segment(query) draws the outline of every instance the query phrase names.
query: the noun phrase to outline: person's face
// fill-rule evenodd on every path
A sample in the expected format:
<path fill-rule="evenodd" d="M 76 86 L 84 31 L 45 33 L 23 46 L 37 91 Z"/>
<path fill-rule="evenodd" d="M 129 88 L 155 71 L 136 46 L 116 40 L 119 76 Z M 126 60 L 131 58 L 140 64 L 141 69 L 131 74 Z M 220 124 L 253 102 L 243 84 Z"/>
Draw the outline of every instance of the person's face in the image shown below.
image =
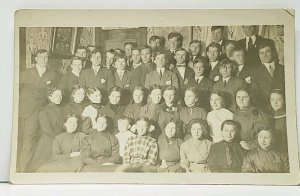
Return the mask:
<path fill-rule="evenodd" d="M 168 138 L 173 138 L 175 136 L 176 132 L 176 124 L 174 122 L 170 122 L 170 124 L 169 122 L 165 128 L 165 133 Z"/>
<path fill-rule="evenodd" d="M 109 100 L 112 105 L 115 105 L 119 103 L 121 95 L 120 92 L 116 91 L 112 91 L 109 96 Z"/>
<path fill-rule="evenodd" d="M 156 42 L 157 41 L 153 40 L 151 41 L 150 42 L 150 47 L 152 48 L 156 48 Z"/>
<path fill-rule="evenodd" d="M 204 73 L 205 67 L 204 63 L 200 62 L 198 62 L 195 64 L 194 65 L 193 69 L 195 73 L 195 76 L 202 76 Z"/>
<path fill-rule="evenodd" d="M 234 44 L 230 43 L 226 45 L 225 50 L 226 56 L 230 59 L 232 59 L 232 55 L 231 57 L 232 54 L 232 51 L 235 46 Z"/>
<path fill-rule="evenodd" d="M 260 60 L 264 63 L 271 63 L 273 61 L 274 57 L 274 56 L 270 47 L 266 47 L 264 48 L 263 48 L 259 50 L 259 54 Z"/>
<path fill-rule="evenodd" d="M 216 30 L 212 31 L 212 36 L 214 41 L 217 42 L 221 41 L 223 38 L 223 33 L 222 29 L 218 28 L 219 29 L 214 29 Z"/>
<path fill-rule="evenodd" d="M 131 56 L 133 46 L 131 44 L 126 44 L 124 47 L 126 57 L 127 56 Z"/>
<path fill-rule="evenodd" d="M 126 119 L 119 119 L 117 122 L 118 127 L 118 131 L 120 132 L 124 132 L 128 130 L 130 126 L 129 121 Z"/>
<path fill-rule="evenodd" d="M 137 121 L 136 124 L 137 132 L 138 136 L 143 136 L 147 134 L 149 127 L 148 123 L 146 121 L 140 120 L 141 121 Z"/>
<path fill-rule="evenodd" d="M 106 54 L 106 66 L 111 66 L 114 60 L 115 54 L 108 52 Z"/>
<path fill-rule="evenodd" d="M 177 51 L 175 54 L 174 58 L 176 59 L 177 64 L 181 64 L 185 63 L 186 57 L 186 52 L 184 51 Z"/>
<path fill-rule="evenodd" d="M 281 95 L 277 93 L 272 93 L 270 97 L 270 99 L 271 105 L 274 111 L 277 111 L 283 108 L 284 100 L 282 96 L 283 95 Z"/>
<path fill-rule="evenodd" d="M 192 138 L 197 139 L 198 139 L 198 140 L 202 138 L 203 133 L 203 129 L 201 125 L 198 123 L 196 123 L 192 125 L 191 128 L 191 132 Z"/>
<path fill-rule="evenodd" d="M 144 95 L 142 90 L 135 90 L 133 93 L 133 97 L 134 103 L 137 103 L 138 104 L 142 102 L 143 100 Z"/>
<path fill-rule="evenodd" d="M 223 107 L 222 103 L 222 99 L 219 95 L 215 94 L 212 94 L 210 100 L 210 104 L 213 110 L 217 110 L 222 108 Z"/>
<path fill-rule="evenodd" d="M 80 60 L 73 60 L 72 64 L 71 65 L 72 71 L 76 73 L 80 73 L 82 69 L 82 61 Z"/>
<path fill-rule="evenodd" d="M 39 65 L 41 67 L 46 67 L 46 66 L 48 62 L 48 53 L 46 52 L 44 53 L 38 53 L 36 57 L 35 56 L 36 64 Z"/>
<path fill-rule="evenodd" d="M 194 106 L 198 99 L 194 93 L 193 91 L 189 90 L 188 89 L 185 93 L 184 99 L 185 103 L 188 107 Z"/>
<path fill-rule="evenodd" d="M 73 96 L 74 102 L 77 103 L 82 103 L 85 97 L 85 92 L 83 88 L 76 90 Z"/>
<path fill-rule="evenodd" d="M 78 49 L 75 55 L 83 59 L 84 61 L 87 57 L 87 51 L 84 49 Z"/>
<path fill-rule="evenodd" d="M 121 70 L 125 70 L 126 64 L 126 60 L 124 58 L 120 58 L 115 61 L 115 65 L 116 69 Z"/>
<path fill-rule="evenodd" d="M 238 91 L 236 95 L 236 100 L 237 104 L 240 109 L 245 109 L 249 107 L 250 105 L 250 98 L 247 92 L 243 91 Z"/>
<path fill-rule="evenodd" d="M 159 104 L 161 100 L 162 94 L 160 93 L 162 93 L 160 89 L 155 89 L 153 90 L 152 90 L 150 95 L 151 99 L 154 104 Z"/>
<path fill-rule="evenodd" d="M 226 65 L 220 66 L 219 71 L 224 79 L 225 78 L 226 78 L 231 76 L 232 70 L 232 65 L 228 64 Z"/>
<path fill-rule="evenodd" d="M 96 91 L 92 93 L 93 94 L 88 95 L 89 100 L 93 103 L 101 103 L 102 96 L 100 92 L 101 91 Z"/>
<path fill-rule="evenodd" d="M 173 50 L 177 49 L 179 45 L 179 41 L 178 41 L 177 37 L 172 37 L 174 38 L 169 39 L 169 46 L 171 50 Z"/>
<path fill-rule="evenodd" d="M 201 46 L 200 47 L 200 43 L 191 43 L 189 47 L 189 51 L 190 50 L 192 55 L 195 56 L 199 54 Z"/>
<path fill-rule="evenodd" d="M 258 137 L 258 142 L 261 148 L 266 149 L 268 149 L 271 145 L 272 140 L 272 136 L 270 132 L 271 131 L 263 130 L 259 132 Z"/>
<path fill-rule="evenodd" d="M 226 142 L 232 142 L 234 140 L 236 133 L 236 127 L 232 125 L 228 124 L 225 124 L 222 130 L 222 134 L 223 138 Z"/>
<path fill-rule="evenodd" d="M 76 130 L 78 126 L 78 119 L 75 117 L 72 117 L 68 118 L 66 122 L 64 124 L 65 127 L 67 132 L 69 133 L 73 133 L 75 130 L 76 132 Z"/>
<path fill-rule="evenodd" d="M 57 90 L 53 92 L 51 96 L 49 96 L 49 98 L 52 103 L 57 104 L 57 105 L 61 103 L 62 99 L 62 94 L 61 90 Z"/>
<path fill-rule="evenodd" d="M 214 62 L 218 60 L 218 58 L 220 55 L 221 54 L 219 50 L 217 49 L 219 48 L 213 47 L 209 47 L 208 52 L 207 50 L 207 55 L 209 59 L 210 62 Z"/>
<path fill-rule="evenodd" d="M 156 39 L 155 41 L 156 43 L 156 47 L 159 48 L 161 47 L 161 40 L 160 39 Z"/>
<path fill-rule="evenodd" d="M 166 59 L 164 54 L 160 54 L 156 56 L 154 62 L 157 66 L 159 68 L 163 68 L 164 67 L 166 63 Z"/>
<path fill-rule="evenodd" d="M 137 64 L 140 63 L 141 57 L 139 50 L 132 50 L 132 54 L 130 55 L 132 55 L 132 59 L 133 63 Z"/>
<path fill-rule="evenodd" d="M 244 51 L 234 51 L 232 54 L 232 59 L 239 65 L 244 65 L 245 61 L 245 55 Z"/>
<path fill-rule="evenodd" d="M 244 31 L 245 35 L 249 37 L 253 35 L 255 35 L 256 27 L 257 26 L 253 25 L 251 26 L 243 26 Z"/>
<path fill-rule="evenodd" d="M 100 66 L 102 58 L 101 60 L 101 53 L 99 52 L 97 52 L 92 54 L 90 59 L 92 63 L 92 65 L 96 66 Z"/>
<path fill-rule="evenodd" d="M 104 117 L 98 117 L 97 121 L 96 126 L 97 131 L 104 131 L 107 127 L 108 123 L 107 125 L 107 119 Z"/>
<path fill-rule="evenodd" d="M 173 104 L 175 96 L 175 92 L 172 90 L 165 90 L 163 95 L 165 102 L 169 104 Z"/>
<path fill-rule="evenodd" d="M 150 49 L 145 49 L 141 50 L 141 58 L 144 63 L 149 63 L 151 59 L 151 54 Z"/>

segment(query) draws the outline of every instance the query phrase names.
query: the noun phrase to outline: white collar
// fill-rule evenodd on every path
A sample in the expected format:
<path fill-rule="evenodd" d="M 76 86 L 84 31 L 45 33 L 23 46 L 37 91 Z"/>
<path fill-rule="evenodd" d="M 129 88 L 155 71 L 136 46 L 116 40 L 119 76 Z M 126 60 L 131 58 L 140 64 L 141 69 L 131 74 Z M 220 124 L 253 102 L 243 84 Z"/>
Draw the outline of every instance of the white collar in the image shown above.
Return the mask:
<path fill-rule="evenodd" d="M 223 42 L 223 39 L 218 42 L 220 45 L 221 46 Z"/>
<path fill-rule="evenodd" d="M 79 77 L 79 73 L 77 73 L 73 72 L 73 69 L 72 72 L 75 76 Z"/>
<path fill-rule="evenodd" d="M 253 36 L 249 37 L 247 35 L 246 40 L 247 44 L 248 44 L 250 37 L 251 39 L 253 44 L 255 44 L 256 39 L 256 35 L 251 35 Z"/>
<path fill-rule="evenodd" d="M 223 83 L 225 80 L 227 84 L 231 76 L 230 76 L 225 79 L 223 79 Z"/>
<path fill-rule="evenodd" d="M 39 76 L 42 77 L 43 73 L 44 74 L 46 70 L 46 65 L 45 67 L 41 67 L 37 64 L 36 63 L 36 67 L 38 71 Z"/>
<path fill-rule="evenodd" d="M 195 80 L 199 79 L 201 81 L 202 80 L 204 76 L 198 76 L 200 77 L 195 76 Z"/>
<path fill-rule="evenodd" d="M 239 65 L 238 68 L 239 72 L 240 71 L 243 69 L 244 65 Z"/>
<path fill-rule="evenodd" d="M 275 62 L 273 61 L 270 63 L 263 63 L 266 67 L 268 70 L 270 66 L 274 69 L 275 69 Z"/>
<path fill-rule="evenodd" d="M 97 71 L 98 72 L 100 68 L 100 66 L 92 66 L 92 69 Z"/>
<path fill-rule="evenodd" d="M 218 60 L 214 62 L 210 62 L 211 67 L 212 69 L 217 65 L 219 61 Z"/>
<path fill-rule="evenodd" d="M 165 71 L 165 67 L 159 68 L 157 66 L 157 69 L 158 73 L 161 69 L 161 71 Z"/>

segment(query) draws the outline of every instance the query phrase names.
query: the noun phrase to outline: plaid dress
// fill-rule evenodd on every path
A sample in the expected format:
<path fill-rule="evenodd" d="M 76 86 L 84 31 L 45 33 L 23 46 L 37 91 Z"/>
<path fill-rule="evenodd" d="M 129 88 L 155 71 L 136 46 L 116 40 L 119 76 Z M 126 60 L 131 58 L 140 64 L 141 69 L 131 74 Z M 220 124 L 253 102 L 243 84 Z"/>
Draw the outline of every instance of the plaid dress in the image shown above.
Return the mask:
<path fill-rule="evenodd" d="M 148 166 L 152 165 L 152 166 L 156 165 L 158 154 L 158 146 L 155 139 L 148 136 L 137 136 L 135 137 L 130 137 L 128 141 L 124 151 L 123 163 L 125 164 L 138 165 Z"/>

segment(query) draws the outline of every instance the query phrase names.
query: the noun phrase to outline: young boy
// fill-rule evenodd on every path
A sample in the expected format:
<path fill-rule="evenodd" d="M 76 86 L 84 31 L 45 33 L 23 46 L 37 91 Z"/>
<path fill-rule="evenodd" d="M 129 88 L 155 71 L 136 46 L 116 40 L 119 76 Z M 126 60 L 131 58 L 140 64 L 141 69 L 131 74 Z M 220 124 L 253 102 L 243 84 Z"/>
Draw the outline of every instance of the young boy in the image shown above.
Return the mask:
<path fill-rule="evenodd" d="M 210 150 L 208 162 L 209 166 L 211 172 L 215 172 L 230 173 L 240 172 L 242 166 L 245 153 L 245 151 L 240 145 L 236 139 L 236 135 L 238 131 L 238 126 L 236 122 L 232 120 L 226 120 L 222 123 L 221 128 L 222 132 L 223 140 L 213 145 Z"/>
<path fill-rule="evenodd" d="M 135 134 L 130 131 L 129 128 L 131 127 L 130 123 L 130 119 L 127 117 L 123 116 L 119 118 L 118 119 L 117 124 L 119 133 L 118 133 L 115 135 L 117 138 L 119 142 L 119 152 L 121 157 L 125 156 L 124 155 L 124 150 L 127 143 L 128 139 L 135 136 Z"/>

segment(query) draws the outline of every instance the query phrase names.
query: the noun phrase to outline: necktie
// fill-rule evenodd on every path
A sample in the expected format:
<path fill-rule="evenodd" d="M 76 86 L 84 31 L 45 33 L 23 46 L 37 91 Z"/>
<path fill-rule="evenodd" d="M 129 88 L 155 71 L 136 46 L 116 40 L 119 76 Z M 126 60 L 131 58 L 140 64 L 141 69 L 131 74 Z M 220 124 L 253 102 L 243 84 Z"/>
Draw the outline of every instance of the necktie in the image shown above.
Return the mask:
<path fill-rule="evenodd" d="M 201 79 L 197 79 L 196 81 L 198 85 L 200 81 L 200 80 Z"/>
<path fill-rule="evenodd" d="M 225 148 L 226 158 L 228 166 L 231 167 L 232 161 L 232 148 L 230 144 L 226 143 Z"/>
<path fill-rule="evenodd" d="M 224 84 L 224 88 L 226 86 L 227 82 L 225 79 L 223 82 Z"/>
<path fill-rule="evenodd" d="M 254 49 L 254 45 L 251 37 L 250 36 L 248 43 L 248 51 L 252 51 Z"/>
<path fill-rule="evenodd" d="M 122 82 L 123 75 L 122 72 L 119 72 L 119 77 Z"/>
<path fill-rule="evenodd" d="M 210 62 L 208 68 L 208 73 L 210 74 L 212 70 L 212 66 Z"/>
<path fill-rule="evenodd" d="M 240 72 L 241 72 L 238 68 L 236 72 L 236 77 L 238 78 L 240 74 Z"/>
<path fill-rule="evenodd" d="M 274 74 L 274 69 L 270 63 L 269 68 L 269 72 L 272 78 L 273 78 Z"/>
<path fill-rule="evenodd" d="M 160 78 L 162 78 L 163 74 L 161 68 L 160 71 Z"/>
<path fill-rule="evenodd" d="M 95 77 L 97 75 L 97 71 L 95 67 L 94 69 L 94 71 Z"/>

